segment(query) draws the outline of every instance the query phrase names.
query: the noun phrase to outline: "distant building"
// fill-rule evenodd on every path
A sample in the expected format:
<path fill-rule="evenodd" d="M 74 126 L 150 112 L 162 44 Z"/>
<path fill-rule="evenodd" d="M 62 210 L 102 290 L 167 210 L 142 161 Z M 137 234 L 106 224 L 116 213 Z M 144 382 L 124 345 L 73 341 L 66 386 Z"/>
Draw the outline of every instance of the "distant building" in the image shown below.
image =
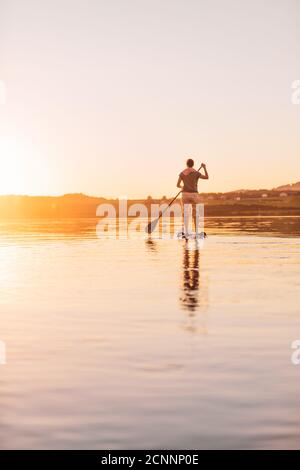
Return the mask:
<path fill-rule="evenodd" d="M 267 193 L 263 193 L 261 197 L 264 198 L 268 198 L 268 194 Z"/>
<path fill-rule="evenodd" d="M 280 192 L 280 197 L 287 197 L 288 196 L 287 193 L 282 192 L 281 194 Z"/>
<path fill-rule="evenodd" d="M 237 198 L 236 196 L 236 201 L 240 201 L 241 199 L 241 197 L 239 195 Z"/>

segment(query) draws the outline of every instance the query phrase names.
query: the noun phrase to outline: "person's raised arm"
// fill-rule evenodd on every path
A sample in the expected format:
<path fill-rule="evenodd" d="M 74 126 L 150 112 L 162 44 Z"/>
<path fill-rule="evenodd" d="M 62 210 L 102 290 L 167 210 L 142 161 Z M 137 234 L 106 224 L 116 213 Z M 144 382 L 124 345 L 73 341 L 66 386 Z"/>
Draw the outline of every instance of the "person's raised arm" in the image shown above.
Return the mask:
<path fill-rule="evenodd" d="M 209 176 L 207 171 L 206 166 L 203 162 L 201 165 L 200 171 L 199 169 L 200 177 L 202 179 L 209 179 Z M 204 175 L 200 173 L 201 169 L 202 167 L 204 171 Z"/>
<path fill-rule="evenodd" d="M 180 175 L 177 182 L 177 187 L 181 189 L 182 189 L 182 184 L 181 186 L 182 179 Z"/>

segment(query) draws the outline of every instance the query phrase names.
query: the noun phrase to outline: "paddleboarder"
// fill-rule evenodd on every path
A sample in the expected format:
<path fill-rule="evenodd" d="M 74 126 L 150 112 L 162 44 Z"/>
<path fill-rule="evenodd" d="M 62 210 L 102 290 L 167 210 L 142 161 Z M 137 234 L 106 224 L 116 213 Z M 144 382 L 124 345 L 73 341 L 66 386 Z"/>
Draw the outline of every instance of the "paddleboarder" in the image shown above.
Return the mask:
<path fill-rule="evenodd" d="M 194 169 L 194 159 L 188 158 L 186 163 L 186 167 L 179 175 L 177 186 L 179 188 L 182 190 L 182 201 L 184 213 L 184 224 L 183 237 L 188 238 L 189 232 L 189 219 L 190 207 L 192 207 L 192 213 L 195 227 L 196 237 L 199 236 L 199 218 L 197 212 L 197 206 L 200 202 L 200 196 L 198 190 L 198 183 L 199 179 L 204 179 L 208 181 L 209 177 L 206 166 L 203 162 L 198 171 Z M 204 170 L 204 174 L 200 173 L 202 168 Z"/>

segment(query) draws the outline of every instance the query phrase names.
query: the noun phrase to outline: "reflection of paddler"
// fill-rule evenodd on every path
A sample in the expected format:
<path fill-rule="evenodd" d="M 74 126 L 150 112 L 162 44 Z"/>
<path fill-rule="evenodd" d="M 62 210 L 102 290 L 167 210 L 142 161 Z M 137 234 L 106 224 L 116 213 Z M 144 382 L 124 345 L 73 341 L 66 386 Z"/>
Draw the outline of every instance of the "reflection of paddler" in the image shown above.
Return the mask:
<path fill-rule="evenodd" d="M 187 312 L 185 319 L 187 322 L 184 327 L 187 331 L 205 334 L 207 333 L 207 320 L 206 313 L 208 305 L 208 283 L 207 279 L 200 270 L 201 242 L 197 240 L 190 240 L 185 243 L 183 248 L 182 269 L 182 274 L 181 291 L 179 299 L 182 309 Z"/>
<path fill-rule="evenodd" d="M 183 274 L 182 295 L 180 299 L 181 303 L 184 308 L 189 310 L 193 312 L 197 309 L 199 302 L 198 303 L 199 285 L 199 249 L 191 250 L 186 246 L 184 247 L 183 262 Z"/>

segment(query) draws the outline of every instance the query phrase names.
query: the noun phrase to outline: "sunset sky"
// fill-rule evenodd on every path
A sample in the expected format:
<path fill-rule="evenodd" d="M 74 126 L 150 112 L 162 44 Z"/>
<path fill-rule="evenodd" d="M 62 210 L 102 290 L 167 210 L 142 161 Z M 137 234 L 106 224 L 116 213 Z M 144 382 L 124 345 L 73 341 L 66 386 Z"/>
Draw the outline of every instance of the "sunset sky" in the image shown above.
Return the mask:
<path fill-rule="evenodd" d="M 82 192 L 92 195 L 137 197 L 171 195 L 176 191 L 177 175 L 183 168 L 186 157 L 194 157 L 198 164 L 206 162 L 211 179 L 201 183 L 200 191 L 224 191 L 243 188 L 268 188 L 300 180 L 299 136 L 300 106 L 291 104 L 292 82 L 300 78 L 300 0 L 56 0 L 0 0 L 0 79 L 6 90 L 6 99 L 0 103 L 0 194 L 56 195 L 72 192 Z"/>

